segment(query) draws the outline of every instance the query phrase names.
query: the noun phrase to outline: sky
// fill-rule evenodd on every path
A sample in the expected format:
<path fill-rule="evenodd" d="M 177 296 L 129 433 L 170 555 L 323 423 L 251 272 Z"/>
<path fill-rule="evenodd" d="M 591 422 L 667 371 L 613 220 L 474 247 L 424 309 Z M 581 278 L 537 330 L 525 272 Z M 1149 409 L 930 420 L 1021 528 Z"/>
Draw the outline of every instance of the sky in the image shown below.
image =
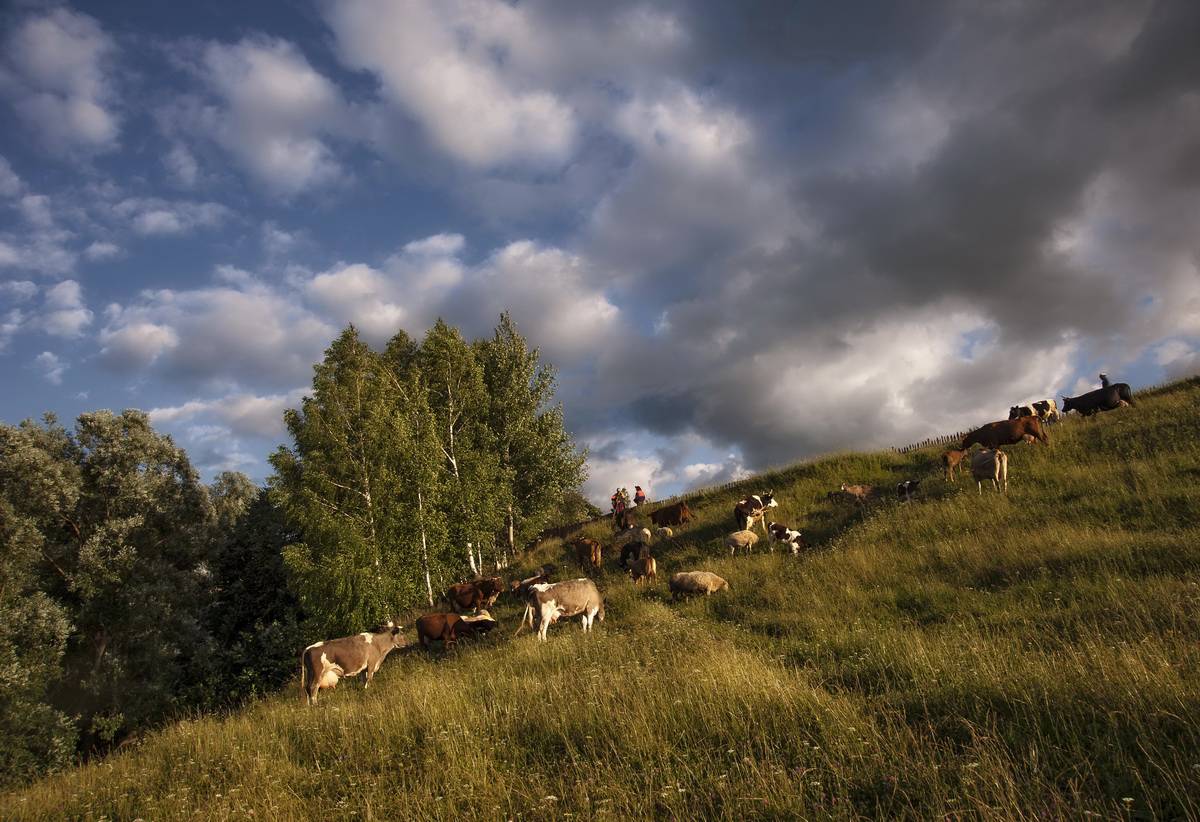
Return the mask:
<path fill-rule="evenodd" d="M 1100 371 L 1138 387 L 1200 371 L 1200 3 L 1131 0 L 709 3 L 546 0 L 284 0 L 274 3 L 10 2 L 0 12 L 0 416 L 7 423 L 53 411 L 64 421 L 92 408 L 140 408 L 186 449 L 203 476 L 237 469 L 262 482 L 274 447 L 287 441 L 281 412 L 297 405 L 328 342 L 350 322 L 375 346 L 401 328 L 418 337 L 440 316 L 474 337 L 487 335 L 504 309 L 559 373 L 559 394 L 572 435 L 590 450 L 588 496 L 603 503 L 616 485 L 642 485 L 658 497 L 837 450 L 894 446 L 1006 417 L 1010 405 L 1091 389 Z"/>

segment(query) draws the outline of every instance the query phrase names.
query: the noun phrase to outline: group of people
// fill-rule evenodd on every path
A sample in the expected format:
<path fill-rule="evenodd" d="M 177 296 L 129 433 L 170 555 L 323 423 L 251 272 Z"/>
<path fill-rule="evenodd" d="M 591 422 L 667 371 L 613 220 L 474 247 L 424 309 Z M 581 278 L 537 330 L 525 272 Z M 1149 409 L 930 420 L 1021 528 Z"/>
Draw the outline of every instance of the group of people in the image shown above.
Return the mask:
<path fill-rule="evenodd" d="M 631 500 L 628 490 L 624 487 L 618 488 L 611 497 L 612 511 L 614 515 L 618 514 L 631 506 L 640 506 L 645 504 L 648 499 L 646 494 L 640 485 L 635 485 L 635 492 Z"/>

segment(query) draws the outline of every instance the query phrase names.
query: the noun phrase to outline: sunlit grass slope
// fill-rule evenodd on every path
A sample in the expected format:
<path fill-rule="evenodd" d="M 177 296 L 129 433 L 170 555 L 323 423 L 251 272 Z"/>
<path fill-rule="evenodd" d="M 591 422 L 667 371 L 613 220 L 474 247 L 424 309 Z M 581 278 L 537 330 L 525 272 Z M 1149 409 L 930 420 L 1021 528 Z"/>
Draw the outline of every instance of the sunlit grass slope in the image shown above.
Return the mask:
<path fill-rule="evenodd" d="M 995 819 L 1200 817 L 1200 379 L 1139 397 L 1139 407 L 1057 426 L 1050 446 L 1013 447 L 1008 497 L 938 479 L 935 452 L 840 455 L 696 498 L 698 520 L 658 547 L 659 588 L 637 591 L 610 564 L 598 580 L 608 599 L 608 620 L 584 637 L 575 623 L 556 626 L 544 646 L 525 633 L 513 640 L 518 608 L 510 603 L 496 609 L 505 623 L 488 640 L 446 655 L 409 653 L 391 657 L 369 691 L 347 682 L 313 710 L 302 705 L 297 687 L 228 717 L 198 719 L 167 728 L 131 750 L 3 797 L 4 816 L 148 819 L 183 817 L 281 819 L 323 816 L 406 819 L 986 817 Z M 722 545 L 736 496 L 770 487 L 781 503 L 777 518 L 804 530 L 815 549 L 799 559 L 776 554 L 730 559 Z M 825 499 L 841 481 L 882 483 L 927 476 L 920 501 L 902 506 L 890 500 L 862 512 Z M 674 570 L 704 568 L 726 576 L 733 589 L 707 600 L 670 604 L 664 582 Z M 521 571 L 548 560 L 565 563 L 556 540 L 525 558 Z"/>

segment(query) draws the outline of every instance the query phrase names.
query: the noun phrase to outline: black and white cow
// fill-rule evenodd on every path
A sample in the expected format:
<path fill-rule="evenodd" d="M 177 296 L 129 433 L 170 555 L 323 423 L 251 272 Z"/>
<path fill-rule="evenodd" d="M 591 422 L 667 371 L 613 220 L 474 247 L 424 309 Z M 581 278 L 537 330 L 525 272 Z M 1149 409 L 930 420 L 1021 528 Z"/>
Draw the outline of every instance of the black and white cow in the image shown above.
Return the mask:
<path fill-rule="evenodd" d="M 738 526 L 738 530 L 752 530 L 756 523 L 763 525 L 765 530 L 765 516 L 767 509 L 778 507 L 778 503 L 773 498 L 773 491 L 766 492 L 768 493 L 752 495 L 737 502 L 734 509 L 735 520 Z"/>

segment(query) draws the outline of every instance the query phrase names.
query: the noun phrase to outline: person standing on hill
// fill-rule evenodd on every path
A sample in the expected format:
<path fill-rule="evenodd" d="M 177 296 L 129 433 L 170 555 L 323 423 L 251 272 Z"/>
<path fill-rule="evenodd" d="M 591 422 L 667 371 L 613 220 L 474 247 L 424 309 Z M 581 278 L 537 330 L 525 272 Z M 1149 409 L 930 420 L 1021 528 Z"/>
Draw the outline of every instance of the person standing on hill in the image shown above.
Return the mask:
<path fill-rule="evenodd" d="M 638 506 L 644 505 L 647 501 L 647 496 L 646 494 L 640 485 L 635 485 L 634 504 Z"/>

